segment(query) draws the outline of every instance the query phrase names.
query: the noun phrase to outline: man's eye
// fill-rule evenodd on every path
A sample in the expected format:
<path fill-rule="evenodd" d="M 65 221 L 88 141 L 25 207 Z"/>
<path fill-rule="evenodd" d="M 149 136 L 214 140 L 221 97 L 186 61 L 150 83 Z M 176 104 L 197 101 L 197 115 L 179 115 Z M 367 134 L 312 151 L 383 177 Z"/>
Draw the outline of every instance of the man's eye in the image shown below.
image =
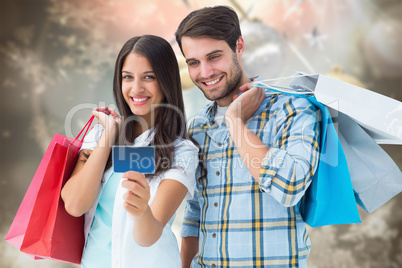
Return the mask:
<path fill-rule="evenodd" d="M 214 55 L 209 58 L 212 60 L 216 59 L 220 57 L 220 55 Z"/>

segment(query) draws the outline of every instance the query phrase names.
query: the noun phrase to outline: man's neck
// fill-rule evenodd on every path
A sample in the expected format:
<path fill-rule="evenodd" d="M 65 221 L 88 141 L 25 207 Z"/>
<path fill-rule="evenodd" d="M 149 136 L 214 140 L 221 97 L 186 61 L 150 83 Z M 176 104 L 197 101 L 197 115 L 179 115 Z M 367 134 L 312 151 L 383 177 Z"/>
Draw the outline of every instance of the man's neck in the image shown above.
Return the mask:
<path fill-rule="evenodd" d="M 230 105 L 233 101 L 233 97 L 241 92 L 240 91 L 238 88 L 237 88 L 228 95 L 225 97 L 216 101 L 218 106 L 221 107 L 226 107 Z"/>
<path fill-rule="evenodd" d="M 241 81 L 236 87 L 237 88 L 230 93 L 230 94 L 225 97 L 221 99 L 216 101 L 217 105 L 220 107 L 226 107 L 230 105 L 233 101 L 233 98 L 234 96 L 239 94 L 240 92 L 239 88 L 240 86 L 251 82 L 249 78 L 247 76 L 243 76 L 242 80 Z"/>

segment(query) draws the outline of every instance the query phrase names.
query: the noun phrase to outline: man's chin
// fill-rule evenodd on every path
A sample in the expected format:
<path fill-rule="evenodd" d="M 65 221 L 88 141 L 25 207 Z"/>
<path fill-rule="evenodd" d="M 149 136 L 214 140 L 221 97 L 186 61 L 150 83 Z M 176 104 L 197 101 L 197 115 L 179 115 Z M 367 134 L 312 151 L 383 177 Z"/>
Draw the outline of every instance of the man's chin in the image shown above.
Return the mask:
<path fill-rule="evenodd" d="M 208 100 L 212 101 L 216 101 L 221 99 L 222 97 L 223 96 L 218 96 L 211 94 L 206 94 L 205 91 L 203 91 L 204 95 Z"/>
<path fill-rule="evenodd" d="M 218 101 L 227 97 L 230 95 L 230 92 L 226 92 L 226 95 L 225 92 L 218 92 L 219 90 L 211 92 L 206 92 L 206 90 L 198 86 L 198 87 L 203 93 L 206 99 L 210 100 L 211 101 Z"/>
<path fill-rule="evenodd" d="M 216 100 L 216 96 L 213 94 L 211 94 L 207 91 L 208 90 L 198 85 L 197 86 L 203 93 L 206 99 L 207 97 L 207 99 L 212 101 Z M 219 97 L 218 98 L 219 100 Z"/>

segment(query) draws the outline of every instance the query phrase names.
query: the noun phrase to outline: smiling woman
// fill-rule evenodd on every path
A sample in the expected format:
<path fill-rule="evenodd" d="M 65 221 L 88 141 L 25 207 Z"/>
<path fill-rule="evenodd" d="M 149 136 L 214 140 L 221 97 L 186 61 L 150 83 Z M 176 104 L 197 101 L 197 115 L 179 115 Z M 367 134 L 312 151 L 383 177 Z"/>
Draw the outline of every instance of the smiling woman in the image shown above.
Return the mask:
<path fill-rule="evenodd" d="M 173 50 L 168 42 L 162 38 L 151 35 L 133 37 L 124 44 L 116 60 L 113 92 L 121 116 L 108 107 L 96 108 L 92 113 L 98 118 L 99 124 L 88 134 L 81 149 L 80 158 L 70 178 L 63 188 L 61 195 L 68 213 L 74 216 L 85 214 L 85 234 L 86 242 L 81 263 L 82 267 L 103 267 L 106 263 L 108 267 L 181 267 L 181 263 L 176 239 L 171 229 L 172 222 L 176 211 L 185 197 L 192 198 L 195 192 L 196 172 L 198 165 L 198 147 L 190 139 L 187 133 L 183 99 L 181 90 L 178 64 Z M 115 173 L 110 167 L 112 159 L 111 148 L 114 144 L 140 147 L 155 146 L 156 173 L 147 175 L 127 169 L 123 175 Z"/>
<path fill-rule="evenodd" d="M 144 119 L 149 126 L 151 125 L 151 114 L 156 117 L 158 113 L 157 106 L 164 100 L 164 96 L 160 87 L 154 71 L 153 70 L 148 59 L 144 56 L 143 56 L 134 52 L 127 55 L 127 56 L 122 69 L 122 93 L 133 114 Z"/>
<path fill-rule="evenodd" d="M 250 77 L 257 75 L 268 78 L 287 76 L 297 71 L 309 71 L 309 67 L 317 72 L 328 74 L 335 64 L 341 66 L 345 73 L 362 81 L 368 88 L 398 100 L 402 100 L 400 59 L 401 37 L 392 33 L 400 26 L 402 1 L 398 0 L 337 0 L 317 1 L 237 0 L 238 6 L 231 5 L 234 1 L 220 0 L 189 1 L 185 0 L 114 1 L 94 0 L 89 1 L 73 0 L 66 1 L 50 0 L 21 1 L 1 0 L 0 12 L 0 109 L 3 115 L 0 126 L 0 169 L 2 173 L 0 180 L 0 234 L 4 238 L 40 160 L 54 132 L 78 134 L 88 118 L 88 108 L 74 114 L 68 129 L 64 125 L 67 113 L 76 105 L 86 104 L 104 106 L 112 103 L 113 96 L 110 89 L 113 78 L 113 65 L 122 43 L 134 35 L 149 34 L 159 35 L 170 41 L 181 20 L 192 10 L 205 6 L 224 4 L 233 6 L 236 10 L 242 9 L 240 22 L 246 47 L 243 57 L 244 68 Z M 402 267 L 402 194 L 387 205 L 368 215 L 363 212 L 363 223 L 358 225 L 346 225 L 315 228 L 309 231 L 314 248 L 309 259 L 309 267 Z M 21 253 L 4 241 L 0 242 L 0 267 L 25 267 L 56 268 L 77 267 L 48 260 L 35 261 Z M 209 102 L 189 78 L 183 92 L 187 118 L 191 117 Z M 402 170 L 402 147 L 393 145 L 382 145 Z M 312 34 L 314 27 L 326 38 L 321 41 L 323 49 L 310 43 L 306 36 Z M 180 233 L 183 215 L 178 214 L 172 227 L 176 235 Z M 258 59 L 250 69 L 245 52 Z M 181 53 L 177 45 L 171 42 L 177 56 Z M 278 46 L 279 54 L 271 55 L 276 51 L 272 45 Z M 381 71 L 379 76 L 372 72 L 376 68 Z M 272 27 L 272 32 L 264 31 L 265 27 Z M 265 43 L 270 49 L 260 50 Z M 180 68 L 187 73 L 187 65 Z M 280 35 L 282 42 L 275 38 Z M 395 62 L 393 69 L 388 68 Z"/>

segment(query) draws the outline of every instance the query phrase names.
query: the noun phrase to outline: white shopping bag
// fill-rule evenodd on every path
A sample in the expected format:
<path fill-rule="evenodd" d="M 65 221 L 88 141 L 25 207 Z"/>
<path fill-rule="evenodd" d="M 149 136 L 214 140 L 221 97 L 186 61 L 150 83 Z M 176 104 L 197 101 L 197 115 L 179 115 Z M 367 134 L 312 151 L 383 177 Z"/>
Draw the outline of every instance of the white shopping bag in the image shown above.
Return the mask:
<path fill-rule="evenodd" d="M 402 103 L 396 100 L 369 90 L 320 74 L 307 75 L 303 75 L 293 79 L 290 85 L 292 88 L 296 85 L 304 87 L 314 91 L 314 94 L 318 101 L 347 115 L 355 121 L 379 144 L 397 144 L 402 145 Z"/>
<path fill-rule="evenodd" d="M 345 154 L 354 191 L 357 202 L 363 209 L 370 213 L 391 199 L 402 191 L 402 174 L 397 165 L 377 143 L 390 144 L 402 144 L 402 103 L 393 99 L 357 86 L 319 74 L 313 75 L 302 75 L 294 78 L 290 84 L 291 89 L 297 90 L 306 90 L 314 93 L 318 101 L 328 106 L 338 127 L 338 136 Z"/>
<path fill-rule="evenodd" d="M 343 113 L 335 111 L 338 121 L 338 136 L 345 154 L 357 203 L 365 210 L 370 213 L 372 212 L 398 194 L 402 191 L 402 174 L 398 167 L 386 152 L 364 131 L 362 127 L 349 117 Z"/>

